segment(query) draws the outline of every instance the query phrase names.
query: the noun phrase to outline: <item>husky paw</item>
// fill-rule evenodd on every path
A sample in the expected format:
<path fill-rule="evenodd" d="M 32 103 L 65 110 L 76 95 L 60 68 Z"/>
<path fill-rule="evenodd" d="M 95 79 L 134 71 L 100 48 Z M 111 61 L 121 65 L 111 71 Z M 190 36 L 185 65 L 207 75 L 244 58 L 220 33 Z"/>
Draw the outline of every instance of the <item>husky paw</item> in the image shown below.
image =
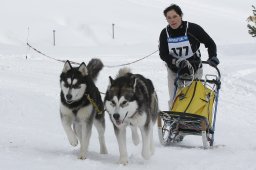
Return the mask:
<path fill-rule="evenodd" d="M 85 160 L 86 159 L 86 155 L 84 154 L 80 154 L 78 158 L 78 159 Z"/>
<path fill-rule="evenodd" d="M 128 160 L 126 159 L 122 159 L 120 158 L 118 162 L 120 164 L 127 165 L 128 164 Z"/>
<path fill-rule="evenodd" d="M 132 136 L 132 138 L 134 145 L 138 145 L 140 142 L 140 140 L 138 136 L 134 137 L 136 136 Z"/>
<path fill-rule="evenodd" d="M 147 160 L 151 157 L 151 155 L 153 154 L 148 151 L 143 151 L 142 153 L 142 157 Z"/>
<path fill-rule="evenodd" d="M 132 141 L 134 145 L 138 145 L 140 143 L 140 139 L 138 133 L 132 133 Z"/>
<path fill-rule="evenodd" d="M 107 148 L 105 147 L 101 148 L 100 149 L 100 154 L 108 154 Z"/>
<path fill-rule="evenodd" d="M 78 145 L 78 141 L 76 137 L 75 136 L 70 138 L 69 137 L 69 141 L 71 145 L 75 147 L 76 146 Z"/>
<path fill-rule="evenodd" d="M 151 148 L 151 157 L 155 152 L 155 147 L 153 145 Z"/>

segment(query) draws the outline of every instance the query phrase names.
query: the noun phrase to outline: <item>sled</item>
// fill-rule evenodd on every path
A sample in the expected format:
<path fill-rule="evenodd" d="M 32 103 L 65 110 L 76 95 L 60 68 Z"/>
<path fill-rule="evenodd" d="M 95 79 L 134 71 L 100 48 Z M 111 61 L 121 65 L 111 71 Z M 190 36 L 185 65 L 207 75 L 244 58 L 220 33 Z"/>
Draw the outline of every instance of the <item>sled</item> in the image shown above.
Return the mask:
<path fill-rule="evenodd" d="M 221 77 L 219 69 L 217 67 L 213 67 L 218 72 L 215 74 L 206 74 L 204 79 L 192 79 L 194 78 L 184 79 L 178 73 L 175 83 L 176 88 L 172 106 L 170 106 L 170 111 L 161 111 L 158 116 L 158 131 L 160 143 L 163 145 L 169 145 L 181 142 L 186 135 L 197 135 L 202 136 L 202 140 L 203 146 L 206 149 L 214 145 L 214 135 L 216 119 L 218 103 L 219 92 L 221 83 L 220 79 Z M 178 81 L 183 82 L 184 86 L 182 87 L 178 86 Z M 207 64 L 209 63 L 203 60 L 202 64 Z"/>

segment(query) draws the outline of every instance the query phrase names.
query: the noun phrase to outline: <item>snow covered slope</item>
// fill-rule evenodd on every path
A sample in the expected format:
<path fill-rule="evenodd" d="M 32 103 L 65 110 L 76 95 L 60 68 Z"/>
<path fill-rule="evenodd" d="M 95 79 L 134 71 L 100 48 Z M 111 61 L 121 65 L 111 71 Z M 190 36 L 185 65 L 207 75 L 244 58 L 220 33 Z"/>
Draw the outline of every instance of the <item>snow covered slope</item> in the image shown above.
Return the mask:
<path fill-rule="evenodd" d="M 201 169 L 214 170 L 241 169 L 252 170 L 256 169 L 255 157 L 256 153 L 256 119 L 255 108 L 256 92 L 255 88 L 256 84 L 255 76 L 256 72 L 256 40 L 247 33 L 246 18 L 252 14 L 251 5 L 256 5 L 255 1 L 249 0 L 244 1 L 218 0 L 171 1 L 163 0 L 92 0 L 43 0 L 1 0 L 0 11 L 0 102 L 0 169 L 17 170 L 38 170 L 99 169 L 109 170 L 116 169 L 143 169 L 152 170 L 159 169 L 192 170 Z M 212 37 L 216 42 L 221 63 L 219 67 L 222 74 L 222 88 L 220 94 L 215 137 L 216 141 L 214 149 L 203 151 L 201 138 L 197 136 L 187 136 L 180 145 L 172 147 L 164 147 L 159 144 L 156 125 L 154 130 L 156 148 L 155 153 L 148 162 L 141 157 L 141 145 L 133 146 L 130 131 L 127 135 L 127 143 L 129 158 L 128 167 L 116 164 L 119 156 L 118 147 L 111 122 L 106 115 L 106 142 L 109 151 L 109 155 L 100 155 L 97 135 L 94 127 L 89 147 L 88 159 L 83 161 L 77 159 L 79 148 L 70 146 L 61 124 L 59 116 L 59 75 L 64 64 L 47 58 L 30 49 L 26 55 L 26 43 L 29 26 L 29 43 L 50 56 L 65 60 L 82 61 L 88 62 L 92 57 L 99 57 L 105 65 L 116 65 L 134 61 L 149 54 L 157 49 L 159 33 L 167 24 L 162 13 L 163 9 L 173 2 L 180 5 L 184 13 L 184 19 L 201 25 Z M 157 53 L 141 61 L 129 66 L 134 73 L 141 73 L 152 80 L 157 91 L 161 110 L 167 110 L 168 95 L 167 91 L 166 68 Z M 105 67 L 100 74 L 97 84 L 101 92 L 105 92 L 108 85 L 108 76 L 115 76 L 119 68 L 109 68 Z M 52 34 L 52 30 L 56 30 L 56 45 L 54 48 Z M 115 23 L 115 39 L 112 38 L 112 23 Z M 202 44 L 203 59 L 207 59 L 206 51 Z M 205 68 L 205 72 L 211 72 L 211 68 Z M 28 60 L 24 59 L 27 54 Z"/>

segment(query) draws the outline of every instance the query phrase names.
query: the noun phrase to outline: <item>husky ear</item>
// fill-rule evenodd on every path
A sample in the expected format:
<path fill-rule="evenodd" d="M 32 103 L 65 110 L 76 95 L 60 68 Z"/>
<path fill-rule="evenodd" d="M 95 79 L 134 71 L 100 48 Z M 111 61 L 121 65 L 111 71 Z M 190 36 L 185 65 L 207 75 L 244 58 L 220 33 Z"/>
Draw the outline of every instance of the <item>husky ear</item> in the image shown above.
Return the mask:
<path fill-rule="evenodd" d="M 107 90 L 109 90 L 111 86 L 112 85 L 114 80 L 113 80 L 111 76 L 109 76 L 109 84 Z"/>
<path fill-rule="evenodd" d="M 72 69 L 72 67 L 69 61 L 70 60 L 67 60 L 64 65 L 62 72 L 65 73 Z"/>
<path fill-rule="evenodd" d="M 134 93 L 136 91 L 137 79 L 138 78 L 132 77 L 130 81 L 130 85 L 133 89 Z"/>
<path fill-rule="evenodd" d="M 112 85 L 114 80 L 113 80 L 111 76 L 109 76 L 110 83 L 108 84 Z"/>
<path fill-rule="evenodd" d="M 88 71 L 86 66 L 84 62 L 82 62 L 79 67 L 78 69 L 79 73 L 80 71 L 83 76 L 87 76 L 88 75 Z"/>

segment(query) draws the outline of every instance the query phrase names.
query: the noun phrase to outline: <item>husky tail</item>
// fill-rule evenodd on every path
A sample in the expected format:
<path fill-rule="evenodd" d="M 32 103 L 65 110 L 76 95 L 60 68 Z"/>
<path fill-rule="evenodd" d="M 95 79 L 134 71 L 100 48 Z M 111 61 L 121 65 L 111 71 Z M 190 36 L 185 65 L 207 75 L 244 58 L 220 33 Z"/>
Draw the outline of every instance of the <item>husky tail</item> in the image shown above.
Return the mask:
<path fill-rule="evenodd" d="M 118 78 L 124 76 L 129 73 L 131 73 L 131 72 L 130 68 L 126 67 L 122 67 L 124 68 L 121 68 L 116 76 L 116 78 Z"/>
<path fill-rule="evenodd" d="M 94 58 L 90 60 L 87 66 L 88 72 L 89 76 L 90 75 L 94 82 L 97 80 L 98 73 L 102 70 L 103 66 L 104 66 L 101 60 L 96 58 Z"/>

